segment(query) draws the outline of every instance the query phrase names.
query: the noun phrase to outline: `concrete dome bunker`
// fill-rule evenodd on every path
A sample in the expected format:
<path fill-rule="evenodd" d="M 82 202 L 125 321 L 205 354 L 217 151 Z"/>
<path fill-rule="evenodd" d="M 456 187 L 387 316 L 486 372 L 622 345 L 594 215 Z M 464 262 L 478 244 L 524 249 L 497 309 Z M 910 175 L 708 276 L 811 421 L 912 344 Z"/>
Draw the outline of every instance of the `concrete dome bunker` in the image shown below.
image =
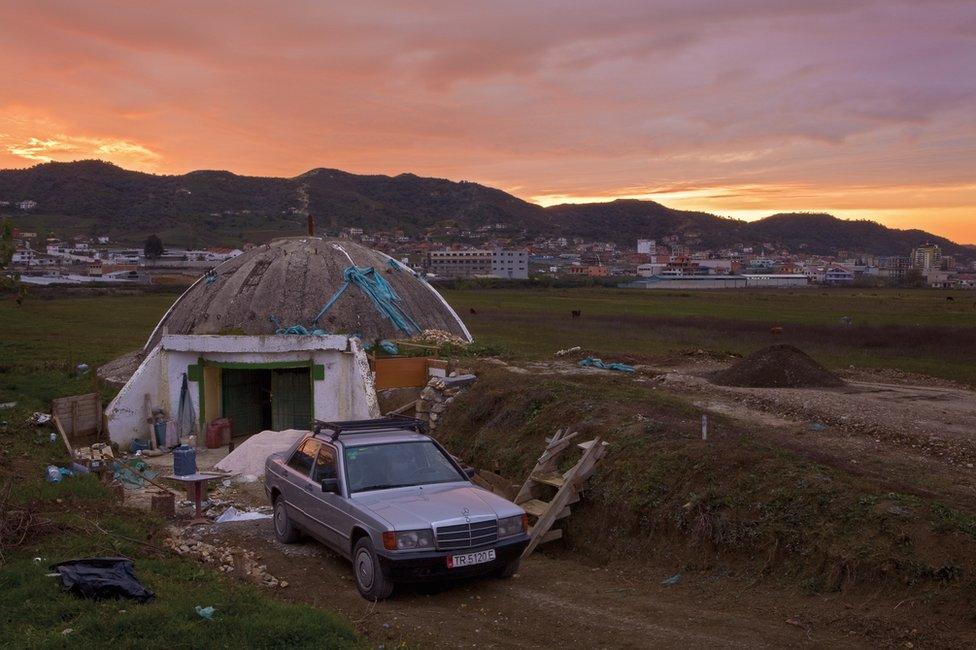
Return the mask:
<path fill-rule="evenodd" d="M 123 446 L 148 436 L 146 401 L 161 408 L 175 420 L 185 374 L 195 419 L 200 429 L 217 417 L 232 417 L 236 435 L 289 428 L 307 429 L 313 419 L 336 420 L 378 417 L 379 411 L 372 372 L 361 341 L 410 336 L 385 315 L 360 287 L 352 284 L 335 297 L 346 282 L 344 273 L 348 268 L 372 269 L 393 292 L 396 312 L 419 330 L 441 329 L 467 341 L 473 340 L 463 322 L 438 292 L 404 265 L 386 255 L 353 242 L 310 236 L 276 239 L 221 264 L 186 290 L 164 315 L 145 343 L 142 362 L 105 411 L 110 438 Z M 277 334 L 272 317 L 284 328 L 299 325 L 320 335 Z M 333 305 L 313 324 L 313 319 L 333 297 Z"/>

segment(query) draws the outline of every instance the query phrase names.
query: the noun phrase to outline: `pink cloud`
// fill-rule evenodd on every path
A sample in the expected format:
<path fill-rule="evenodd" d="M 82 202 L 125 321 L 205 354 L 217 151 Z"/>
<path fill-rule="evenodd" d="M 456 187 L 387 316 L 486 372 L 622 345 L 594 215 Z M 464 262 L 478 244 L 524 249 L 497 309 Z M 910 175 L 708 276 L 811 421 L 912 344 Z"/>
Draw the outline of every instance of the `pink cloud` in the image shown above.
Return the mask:
<path fill-rule="evenodd" d="M 80 152 L 108 140 L 142 148 L 157 157 L 143 162 L 165 172 L 222 167 L 245 173 L 292 175 L 323 164 L 363 172 L 412 172 L 488 182 L 517 189 L 521 195 L 598 196 L 624 187 L 768 187 L 769 211 L 785 208 L 782 187 L 825 188 L 824 195 L 847 184 L 897 188 L 913 182 L 954 184 L 973 181 L 976 159 L 976 5 L 960 1 L 835 1 L 814 3 L 782 0 L 620 1 L 601 3 L 537 2 L 361 2 L 339 5 L 309 0 L 269 4 L 256 1 L 137 3 L 94 0 L 84 3 L 40 0 L 6 12 L 0 27 L 0 85 L 8 90 L 0 100 L 0 165 L 27 165 L 32 159 L 9 151 L 32 140 L 75 142 Z M 15 105 L 45 119 L 10 122 Z M 133 150 L 120 146 L 104 154 L 124 164 Z M 973 206 L 960 194 L 955 210 Z M 879 201 L 879 218 L 889 208 Z"/>

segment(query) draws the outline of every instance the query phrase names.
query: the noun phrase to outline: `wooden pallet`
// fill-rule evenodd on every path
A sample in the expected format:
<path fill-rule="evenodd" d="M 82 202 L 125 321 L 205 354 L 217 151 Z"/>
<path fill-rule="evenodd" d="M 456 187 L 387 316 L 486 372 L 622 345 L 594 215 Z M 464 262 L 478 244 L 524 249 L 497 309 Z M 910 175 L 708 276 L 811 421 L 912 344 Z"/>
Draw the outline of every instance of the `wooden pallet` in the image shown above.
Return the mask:
<path fill-rule="evenodd" d="M 571 515 L 570 506 L 578 502 L 580 493 L 585 483 L 607 451 L 608 444 L 599 438 L 573 445 L 578 433 L 560 430 L 548 441 L 547 447 L 513 501 L 524 509 L 533 522 L 530 528 L 530 542 L 523 554 L 525 558 L 539 545 L 562 537 L 562 530 L 553 528 L 555 522 Z M 558 464 L 565 454 L 574 448 L 583 452 L 581 456 L 573 467 L 563 473 L 559 472 Z M 554 489 L 556 495 L 550 496 Z"/>

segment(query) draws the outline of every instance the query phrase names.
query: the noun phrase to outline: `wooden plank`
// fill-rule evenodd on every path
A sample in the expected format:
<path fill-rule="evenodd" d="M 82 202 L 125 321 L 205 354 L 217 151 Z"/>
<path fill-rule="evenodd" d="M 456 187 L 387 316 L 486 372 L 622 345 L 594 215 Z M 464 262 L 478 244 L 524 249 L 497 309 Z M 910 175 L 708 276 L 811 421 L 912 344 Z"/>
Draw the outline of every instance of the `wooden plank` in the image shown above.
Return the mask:
<path fill-rule="evenodd" d="M 420 400 L 413 400 L 393 410 L 388 412 L 387 415 L 396 414 L 401 414 L 413 408 L 418 404 Z"/>
<path fill-rule="evenodd" d="M 549 506 L 549 503 L 536 499 L 532 499 L 523 503 L 517 504 L 521 507 L 529 514 L 536 517 L 540 517 L 545 513 Z"/>
<path fill-rule="evenodd" d="M 562 488 L 565 483 L 565 479 L 557 473 L 548 473 L 544 474 L 532 474 L 530 478 L 535 482 L 540 483 L 558 488 Z"/>
<path fill-rule="evenodd" d="M 150 396 L 147 392 L 144 395 L 144 403 L 145 419 L 149 427 L 149 434 L 151 449 L 156 451 L 158 447 L 157 443 L 153 420 Z"/>
<path fill-rule="evenodd" d="M 66 433 L 63 428 L 59 419 L 55 414 L 52 418 L 56 428 L 60 434 L 61 437 L 66 447 L 70 457 L 73 459 L 75 455 L 71 443 L 70 443 Z"/>
<path fill-rule="evenodd" d="M 477 477 L 486 484 L 491 491 L 508 499 L 512 499 L 516 493 L 518 486 L 500 475 L 486 470 L 478 470 Z"/>
<path fill-rule="evenodd" d="M 428 380 L 427 371 L 427 357 L 404 357 L 402 358 L 375 358 L 373 364 L 375 375 L 375 388 L 379 390 L 391 388 L 422 387 L 426 385 Z"/>
<path fill-rule="evenodd" d="M 571 440 L 580 434 L 576 432 L 570 433 L 568 429 L 558 429 L 548 442 L 547 447 L 537 461 L 536 465 L 517 493 L 515 502 L 519 503 L 539 496 L 539 484 L 532 479 L 533 475 L 540 474 L 559 474 L 555 470 L 559 457 L 571 446 Z"/>
<path fill-rule="evenodd" d="M 603 451 L 603 445 L 593 445 L 584 454 L 576 466 L 566 473 L 564 482 L 550 502 L 550 507 L 547 511 L 536 523 L 532 531 L 530 542 L 523 553 L 522 557 L 529 556 L 543 539 L 571 498 L 578 498 L 578 491 L 581 486 L 582 481 L 579 475 L 579 468 L 592 465 Z"/>
<path fill-rule="evenodd" d="M 530 515 L 540 519 L 543 516 L 549 508 L 550 504 L 544 501 L 537 499 L 533 499 L 524 503 L 518 504 L 521 507 Z M 555 518 L 558 520 L 570 516 L 571 512 L 570 508 L 567 506 L 560 511 Z"/>
<path fill-rule="evenodd" d="M 543 534 L 537 543 L 539 544 L 543 544 L 562 538 L 563 534 L 562 529 L 552 529 Z"/>
<path fill-rule="evenodd" d="M 585 451 L 589 449 L 596 441 L 595 439 L 593 440 L 586 441 L 577 444 L 577 447 Z M 600 442 L 604 448 L 608 446 L 608 442 Z"/>

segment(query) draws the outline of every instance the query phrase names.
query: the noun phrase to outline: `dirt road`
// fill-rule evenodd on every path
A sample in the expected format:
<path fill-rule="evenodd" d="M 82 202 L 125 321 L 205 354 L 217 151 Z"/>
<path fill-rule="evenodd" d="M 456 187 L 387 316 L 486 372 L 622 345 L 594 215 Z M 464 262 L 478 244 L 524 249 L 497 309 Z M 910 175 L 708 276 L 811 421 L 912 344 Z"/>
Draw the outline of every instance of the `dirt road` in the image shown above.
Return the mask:
<path fill-rule="evenodd" d="M 258 553 L 270 573 L 289 582 L 279 593 L 282 598 L 340 612 L 355 622 L 371 642 L 388 647 L 401 643 L 423 647 L 544 648 L 567 647 L 764 647 L 841 645 L 854 648 L 878 642 L 864 637 L 869 627 L 851 620 L 852 635 L 844 626 L 851 617 L 851 606 L 836 599 L 771 590 L 768 585 L 753 589 L 740 579 L 690 574 L 671 587 L 661 584 L 668 572 L 636 574 L 621 567 L 590 567 L 573 560 L 532 556 L 515 578 L 506 581 L 490 579 L 427 587 L 400 587 L 392 599 L 372 605 L 361 598 L 355 588 L 348 564 L 314 541 L 285 546 L 275 542 L 269 520 L 210 525 L 203 539 L 243 547 Z M 913 635 L 912 629 L 890 629 L 885 625 L 884 637 Z"/>

